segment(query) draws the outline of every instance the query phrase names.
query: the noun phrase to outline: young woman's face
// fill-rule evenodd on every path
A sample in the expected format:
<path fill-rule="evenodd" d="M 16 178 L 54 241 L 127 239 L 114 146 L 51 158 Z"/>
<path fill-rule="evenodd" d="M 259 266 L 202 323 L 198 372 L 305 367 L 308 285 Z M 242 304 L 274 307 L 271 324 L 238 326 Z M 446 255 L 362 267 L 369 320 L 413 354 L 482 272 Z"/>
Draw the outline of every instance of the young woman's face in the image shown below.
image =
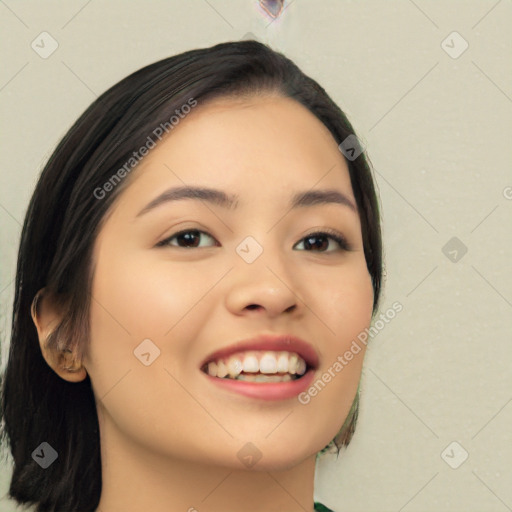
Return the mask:
<path fill-rule="evenodd" d="M 359 333 L 370 325 L 374 294 L 364 255 L 360 222 L 357 210 L 342 202 L 315 202 L 291 208 L 295 195 L 328 190 L 337 192 L 355 206 L 347 165 L 328 129 L 304 107 L 289 98 L 262 97 L 241 101 L 223 98 L 195 108 L 142 160 L 98 235 L 94 249 L 95 270 L 91 304 L 91 342 L 84 363 L 90 376 L 97 402 L 101 430 L 110 442 L 124 443 L 155 454 L 238 468 L 244 463 L 243 455 L 261 456 L 257 468 L 289 468 L 323 448 L 340 429 L 354 400 L 363 362 L 364 348 L 349 361 L 343 357 Z M 216 351 L 264 334 L 297 336 L 306 342 L 318 358 L 315 368 L 302 377 L 307 386 L 291 381 L 273 384 L 244 382 L 208 376 L 200 366 Z M 229 208 L 219 202 L 187 198 L 163 202 L 145 211 L 148 204 L 169 189 L 186 186 L 213 189 L 238 199 Z M 349 251 L 328 235 L 307 236 L 327 230 L 339 232 L 351 246 Z M 255 356 L 258 363 L 264 353 L 244 350 L 239 357 Z M 265 356 L 271 363 L 278 345 Z M 307 392 L 320 379 L 316 392 Z"/>

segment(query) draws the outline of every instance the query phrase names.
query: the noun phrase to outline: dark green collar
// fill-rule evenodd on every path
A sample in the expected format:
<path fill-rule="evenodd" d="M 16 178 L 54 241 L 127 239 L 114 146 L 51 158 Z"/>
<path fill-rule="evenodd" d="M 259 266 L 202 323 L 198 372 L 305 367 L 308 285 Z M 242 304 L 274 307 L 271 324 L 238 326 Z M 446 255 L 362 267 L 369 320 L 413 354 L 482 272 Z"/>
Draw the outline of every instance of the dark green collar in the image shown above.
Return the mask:
<path fill-rule="evenodd" d="M 314 510 L 318 512 L 335 512 L 328 508 L 324 505 L 319 502 L 314 502 Z"/>

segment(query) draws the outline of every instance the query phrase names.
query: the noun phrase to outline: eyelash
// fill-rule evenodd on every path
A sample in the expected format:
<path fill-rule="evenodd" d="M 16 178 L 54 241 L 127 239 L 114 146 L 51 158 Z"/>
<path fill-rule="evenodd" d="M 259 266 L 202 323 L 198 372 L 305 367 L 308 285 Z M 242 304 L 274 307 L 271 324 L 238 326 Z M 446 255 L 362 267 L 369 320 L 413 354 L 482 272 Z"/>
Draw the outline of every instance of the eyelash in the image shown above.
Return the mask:
<path fill-rule="evenodd" d="M 342 251 L 352 251 L 352 246 L 347 241 L 345 237 L 336 231 L 327 228 L 322 231 L 315 231 L 304 236 L 299 242 L 302 242 L 309 238 L 326 236 L 326 237 L 331 239 L 338 243 Z M 193 249 L 197 249 L 200 247 L 181 247 L 169 244 L 169 242 L 173 239 L 181 235 L 193 232 L 195 233 L 204 234 L 215 240 L 213 236 L 206 232 L 201 230 L 190 228 L 191 229 L 186 229 L 176 233 L 157 243 L 156 245 L 160 247 L 170 246 L 171 247 L 180 248 L 188 250 Z M 316 252 L 325 253 L 336 252 L 334 251 L 305 251 L 308 252 Z"/>

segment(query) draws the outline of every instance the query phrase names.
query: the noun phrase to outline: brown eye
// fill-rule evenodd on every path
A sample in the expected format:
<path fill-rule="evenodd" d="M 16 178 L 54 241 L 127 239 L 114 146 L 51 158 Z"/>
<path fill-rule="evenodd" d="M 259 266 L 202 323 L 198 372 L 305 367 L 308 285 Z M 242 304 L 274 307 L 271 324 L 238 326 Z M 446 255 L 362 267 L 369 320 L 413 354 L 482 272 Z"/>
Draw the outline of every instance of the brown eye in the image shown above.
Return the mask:
<path fill-rule="evenodd" d="M 347 251 L 351 250 L 351 246 L 341 234 L 333 231 L 322 231 L 320 232 L 316 232 L 309 234 L 300 241 L 304 243 L 305 248 L 309 251 L 313 248 L 317 252 L 333 252 L 337 249 L 331 250 L 326 250 L 329 246 L 329 240 L 332 240 L 337 243 L 341 250 Z"/>
<path fill-rule="evenodd" d="M 167 246 L 185 248 L 196 248 L 200 247 L 199 243 L 201 235 L 205 235 L 213 240 L 215 239 L 206 232 L 198 230 L 190 230 L 184 230 L 174 234 L 158 243 L 157 246 Z M 170 242 L 176 238 L 177 244 Z"/>

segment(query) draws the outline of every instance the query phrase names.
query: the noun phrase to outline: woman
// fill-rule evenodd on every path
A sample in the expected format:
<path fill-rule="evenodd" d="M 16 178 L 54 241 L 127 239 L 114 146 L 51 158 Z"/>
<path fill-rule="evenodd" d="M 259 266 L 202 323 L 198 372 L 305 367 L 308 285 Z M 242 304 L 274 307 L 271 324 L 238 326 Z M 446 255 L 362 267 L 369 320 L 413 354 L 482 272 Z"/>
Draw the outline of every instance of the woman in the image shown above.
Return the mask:
<path fill-rule="evenodd" d="M 115 84 L 91 105 L 62 139 L 43 171 L 27 210 L 19 251 L 10 353 L 2 390 L 4 438 L 9 444 L 15 462 L 9 495 L 19 502 L 37 504 L 37 511 L 277 511 L 330 510 L 313 499 L 315 461 L 320 454 L 349 445 L 356 424 L 364 347 L 348 359 L 342 357 L 377 312 L 382 276 L 382 257 L 379 209 L 369 163 L 359 147 L 351 124 L 322 88 L 283 55 L 256 41 L 239 41 L 191 51 L 151 64 Z"/>

